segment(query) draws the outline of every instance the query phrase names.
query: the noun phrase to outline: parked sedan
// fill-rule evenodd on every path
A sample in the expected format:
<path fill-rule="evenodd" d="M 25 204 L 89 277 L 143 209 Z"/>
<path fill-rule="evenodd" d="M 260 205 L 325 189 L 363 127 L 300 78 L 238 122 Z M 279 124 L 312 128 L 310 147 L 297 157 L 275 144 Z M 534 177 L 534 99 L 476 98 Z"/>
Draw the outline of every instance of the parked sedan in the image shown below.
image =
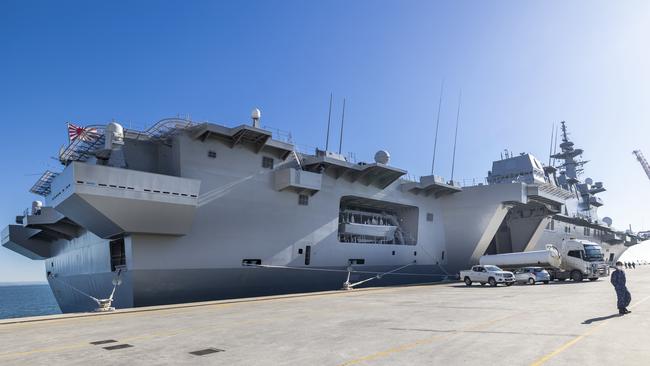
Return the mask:
<path fill-rule="evenodd" d="M 550 274 L 544 268 L 540 267 L 525 267 L 514 271 L 515 277 L 516 282 L 521 283 L 525 283 L 533 285 L 538 282 L 542 282 L 547 285 L 550 281 Z"/>

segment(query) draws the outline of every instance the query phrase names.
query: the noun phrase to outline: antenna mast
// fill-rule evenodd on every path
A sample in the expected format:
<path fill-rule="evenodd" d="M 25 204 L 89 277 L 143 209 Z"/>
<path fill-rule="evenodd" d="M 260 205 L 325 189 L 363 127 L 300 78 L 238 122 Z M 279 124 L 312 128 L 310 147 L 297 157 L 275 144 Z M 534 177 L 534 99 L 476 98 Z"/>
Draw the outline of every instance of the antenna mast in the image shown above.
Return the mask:
<path fill-rule="evenodd" d="M 553 122 L 551 136 L 550 141 L 549 158 L 548 166 L 549 165 L 550 167 L 551 163 L 551 155 L 553 155 L 553 138 L 555 129 L 555 125 Z"/>
<path fill-rule="evenodd" d="M 557 152 L 557 145 L 558 131 L 558 127 L 556 127 L 555 130 L 555 137 L 553 145 L 553 154 L 555 155 Z M 553 165 L 555 165 L 556 160 L 555 156 L 553 159 Z"/>
<path fill-rule="evenodd" d="M 346 99 L 344 97 L 343 102 L 342 116 L 341 123 L 340 137 L 339 148 L 338 153 L 341 154 L 342 145 L 343 137 L 344 120 L 345 114 Z"/>
<path fill-rule="evenodd" d="M 439 125 L 441 109 L 442 98 L 443 94 L 444 82 L 444 78 L 441 83 L 441 86 L 439 98 L 439 103 L 436 121 L 436 125 L 434 141 L 433 155 L 432 162 L 431 171 L 431 175 L 435 174 L 434 173 L 434 167 L 436 154 Z"/>
<path fill-rule="evenodd" d="M 328 118 L 327 131 L 326 144 L 325 151 L 328 151 L 329 142 L 330 132 L 331 113 L 332 107 L 332 93 L 330 94 L 329 107 Z"/>
<path fill-rule="evenodd" d="M 459 117 L 461 104 L 462 94 L 462 89 L 459 93 L 459 99 L 457 113 L 456 124 L 454 140 L 454 144 L 452 160 L 451 181 L 453 185 L 454 170 L 455 168 L 455 159 L 457 142 L 457 138 L 459 122 Z"/>

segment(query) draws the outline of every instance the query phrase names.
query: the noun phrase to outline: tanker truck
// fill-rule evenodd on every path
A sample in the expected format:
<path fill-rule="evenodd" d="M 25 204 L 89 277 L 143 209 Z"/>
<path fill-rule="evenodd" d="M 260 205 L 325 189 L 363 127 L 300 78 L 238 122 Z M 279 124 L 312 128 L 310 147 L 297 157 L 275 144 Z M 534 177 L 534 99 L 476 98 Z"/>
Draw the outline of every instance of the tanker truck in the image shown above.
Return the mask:
<path fill-rule="evenodd" d="M 585 240 L 570 239 L 563 241 L 559 248 L 548 243 L 545 250 L 489 255 L 482 256 L 479 260 L 480 265 L 495 265 L 505 269 L 513 269 L 532 266 L 543 267 L 551 274 L 551 280 L 563 281 L 570 279 L 576 282 L 580 282 L 587 278 L 592 282 L 599 278 L 609 276 L 609 267 L 605 262 L 599 245 Z"/>

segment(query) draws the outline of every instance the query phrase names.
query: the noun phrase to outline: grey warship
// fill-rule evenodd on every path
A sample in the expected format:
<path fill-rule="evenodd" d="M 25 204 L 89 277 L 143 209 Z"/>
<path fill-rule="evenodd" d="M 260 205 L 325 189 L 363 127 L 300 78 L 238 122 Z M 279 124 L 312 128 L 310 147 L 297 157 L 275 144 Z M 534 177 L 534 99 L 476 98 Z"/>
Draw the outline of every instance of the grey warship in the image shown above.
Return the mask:
<path fill-rule="evenodd" d="M 504 219 L 514 210 L 530 210 L 549 217 L 559 211 L 566 198 L 566 191 L 546 182 L 511 181 L 505 184 L 464 187 L 435 175 L 408 180 L 405 170 L 390 165 L 388 152 L 379 150 L 373 162 L 351 162 L 340 154 L 318 149 L 310 153 L 299 152 L 293 143 L 260 126 L 260 111 L 254 110 L 251 123 L 231 127 L 176 118 L 165 119 L 142 131 L 127 129 L 116 123 L 92 126 L 93 133 L 76 139 L 60 151 L 61 172 L 46 171 L 30 190 L 45 199 L 35 203 L 2 231 L 2 245 L 29 258 L 44 260 L 47 278 L 62 312 L 90 311 L 100 306 L 117 308 L 347 288 L 430 282 L 449 278 L 481 256 L 489 248 Z M 529 241 L 538 233 L 535 226 L 516 231 L 521 240 Z"/>

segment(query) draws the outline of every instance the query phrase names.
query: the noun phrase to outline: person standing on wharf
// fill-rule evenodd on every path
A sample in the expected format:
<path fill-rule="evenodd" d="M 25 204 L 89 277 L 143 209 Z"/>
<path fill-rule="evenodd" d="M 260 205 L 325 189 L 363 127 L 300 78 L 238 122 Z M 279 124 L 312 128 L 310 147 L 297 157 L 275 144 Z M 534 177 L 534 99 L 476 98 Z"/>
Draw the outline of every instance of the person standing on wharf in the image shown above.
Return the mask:
<path fill-rule="evenodd" d="M 631 301 L 631 295 L 626 286 L 626 277 L 625 273 L 623 269 L 623 263 L 619 261 L 616 264 L 616 270 L 612 273 L 610 278 L 611 282 L 615 289 L 617 296 L 617 306 L 619 310 L 619 315 L 624 315 L 632 312 L 627 309 Z"/>

